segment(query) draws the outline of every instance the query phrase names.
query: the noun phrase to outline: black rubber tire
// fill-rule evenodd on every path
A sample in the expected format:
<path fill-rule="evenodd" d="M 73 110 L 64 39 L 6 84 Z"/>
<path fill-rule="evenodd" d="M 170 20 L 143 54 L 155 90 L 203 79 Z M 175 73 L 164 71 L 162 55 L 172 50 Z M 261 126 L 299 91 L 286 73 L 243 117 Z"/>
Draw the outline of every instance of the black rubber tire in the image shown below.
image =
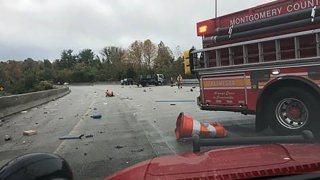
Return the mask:
<path fill-rule="evenodd" d="M 264 108 L 264 116 L 269 123 L 272 130 L 276 133 L 280 135 L 284 135 L 301 134 L 302 131 L 307 129 L 312 131 L 316 134 L 319 128 L 319 123 L 318 118 L 320 117 L 319 104 L 315 96 L 304 89 L 296 87 L 286 87 L 279 90 L 270 97 L 268 101 L 263 108 Z M 306 123 L 301 127 L 297 129 L 290 129 L 284 126 L 277 120 L 276 115 L 276 108 L 278 104 L 285 98 L 294 98 L 300 101 L 305 105 L 308 112 L 308 119 Z"/>

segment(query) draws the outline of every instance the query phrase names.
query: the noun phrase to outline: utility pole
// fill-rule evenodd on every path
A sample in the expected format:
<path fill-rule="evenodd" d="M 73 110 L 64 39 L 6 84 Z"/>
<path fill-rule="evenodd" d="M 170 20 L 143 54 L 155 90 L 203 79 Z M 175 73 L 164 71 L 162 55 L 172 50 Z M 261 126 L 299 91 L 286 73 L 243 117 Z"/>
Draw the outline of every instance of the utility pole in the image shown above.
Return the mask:
<path fill-rule="evenodd" d="M 218 11 L 217 4 L 217 0 L 215 0 L 215 18 L 217 18 L 217 9 Z"/>

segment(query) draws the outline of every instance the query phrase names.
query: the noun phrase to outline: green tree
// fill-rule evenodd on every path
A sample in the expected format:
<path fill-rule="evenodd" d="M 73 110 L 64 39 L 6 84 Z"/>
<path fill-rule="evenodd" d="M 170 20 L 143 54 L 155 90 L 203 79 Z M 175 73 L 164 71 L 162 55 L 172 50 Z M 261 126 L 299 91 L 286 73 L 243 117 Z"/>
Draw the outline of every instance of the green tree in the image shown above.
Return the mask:
<path fill-rule="evenodd" d="M 90 49 L 85 49 L 81 51 L 80 51 L 78 55 L 78 62 L 88 64 L 93 64 L 94 60 L 95 60 L 95 56 L 94 52 Z"/>
<path fill-rule="evenodd" d="M 67 50 L 63 50 L 61 54 L 61 61 L 60 59 L 59 65 L 62 69 L 65 68 L 70 68 L 74 66 L 76 64 L 77 60 L 77 56 L 75 55 L 73 55 L 73 50 L 69 49 Z"/>
<path fill-rule="evenodd" d="M 157 48 L 155 44 L 151 42 L 153 41 L 150 40 L 148 39 L 144 41 L 143 46 L 143 55 L 146 68 L 147 66 L 148 71 L 152 71 L 151 70 L 153 67 L 154 61 L 157 56 Z"/>
<path fill-rule="evenodd" d="M 170 67 L 174 60 L 174 58 L 172 52 L 169 47 L 168 47 L 161 41 L 158 46 L 158 51 L 157 56 L 155 60 L 154 67 L 155 70 L 159 72 L 165 73 Z"/>

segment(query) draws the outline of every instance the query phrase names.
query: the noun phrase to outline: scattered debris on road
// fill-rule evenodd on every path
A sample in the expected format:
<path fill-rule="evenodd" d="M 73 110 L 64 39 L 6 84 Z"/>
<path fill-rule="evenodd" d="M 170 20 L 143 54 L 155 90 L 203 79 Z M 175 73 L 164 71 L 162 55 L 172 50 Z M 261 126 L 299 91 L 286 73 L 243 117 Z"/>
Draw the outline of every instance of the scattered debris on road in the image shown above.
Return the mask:
<path fill-rule="evenodd" d="M 21 111 L 22 114 L 29 112 L 27 111 Z"/>
<path fill-rule="evenodd" d="M 25 144 L 26 142 L 27 141 L 23 141 L 22 144 Z"/>
<path fill-rule="evenodd" d="M 97 110 L 97 108 L 92 109 L 95 110 Z"/>
<path fill-rule="evenodd" d="M 122 146 L 118 145 L 114 147 L 117 149 L 120 149 L 124 147 Z"/>
<path fill-rule="evenodd" d="M 197 87 L 193 86 L 192 88 L 195 89 Z"/>
<path fill-rule="evenodd" d="M 37 125 L 40 124 L 36 122 L 35 124 Z"/>
<path fill-rule="evenodd" d="M 102 117 L 103 116 L 99 113 L 95 112 L 91 117 L 91 118 L 96 119 L 101 119 Z"/>
<path fill-rule="evenodd" d="M 86 138 L 93 138 L 95 136 L 93 134 L 89 134 L 84 137 Z"/>
<path fill-rule="evenodd" d="M 131 150 L 131 152 L 140 152 L 144 151 L 144 148 L 139 148 L 141 149 Z"/>
<path fill-rule="evenodd" d="M 99 131 L 100 135 L 101 134 L 105 133 L 103 131 Z"/>
<path fill-rule="evenodd" d="M 59 120 L 64 119 L 63 117 L 60 117 Z"/>
<path fill-rule="evenodd" d="M 11 140 L 11 136 L 7 135 L 5 135 L 4 140 L 6 141 L 10 141 Z"/>
<path fill-rule="evenodd" d="M 193 89 L 190 89 L 191 92 L 193 92 Z"/>
<path fill-rule="evenodd" d="M 81 134 L 79 135 L 75 135 L 65 136 L 59 137 L 59 140 L 66 140 L 77 139 L 81 139 L 84 135 L 85 134 Z"/>
<path fill-rule="evenodd" d="M 48 114 L 48 112 L 46 111 L 42 114 Z"/>
<path fill-rule="evenodd" d="M 105 102 L 106 103 L 102 103 L 105 105 L 109 104 Z"/>
<path fill-rule="evenodd" d="M 23 131 L 23 135 L 26 136 L 30 136 L 38 134 L 37 133 L 37 131 L 33 130 L 25 130 L 27 131 Z"/>
<path fill-rule="evenodd" d="M 175 106 L 177 104 L 171 103 L 170 106 Z"/>
<path fill-rule="evenodd" d="M 146 92 L 146 89 L 144 89 L 143 92 Z"/>
<path fill-rule="evenodd" d="M 87 156 L 87 153 L 84 153 L 84 156 Z"/>

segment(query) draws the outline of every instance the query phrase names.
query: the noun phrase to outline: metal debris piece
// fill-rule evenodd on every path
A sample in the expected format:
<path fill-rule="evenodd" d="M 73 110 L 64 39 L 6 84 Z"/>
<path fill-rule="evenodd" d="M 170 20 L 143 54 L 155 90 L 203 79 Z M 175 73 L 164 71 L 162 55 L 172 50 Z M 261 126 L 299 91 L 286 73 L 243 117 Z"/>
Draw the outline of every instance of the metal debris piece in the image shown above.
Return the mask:
<path fill-rule="evenodd" d="M 84 153 L 84 156 L 87 156 L 87 153 Z"/>
<path fill-rule="evenodd" d="M 143 92 L 146 92 L 146 89 L 144 89 Z"/>
<path fill-rule="evenodd" d="M 105 105 L 109 104 L 105 102 L 104 105 Z"/>
<path fill-rule="evenodd" d="M 131 152 L 140 152 L 144 151 L 144 148 L 139 148 L 141 149 L 131 150 Z"/>
<path fill-rule="evenodd" d="M 174 106 L 177 105 L 173 103 L 171 104 L 170 105 L 170 106 Z"/>
<path fill-rule="evenodd" d="M 67 140 L 76 139 L 80 139 L 85 135 L 83 134 L 79 135 L 75 135 L 65 136 L 59 137 L 59 140 Z"/>
<path fill-rule="evenodd" d="M 27 111 L 21 111 L 22 114 L 27 113 Z"/>
<path fill-rule="evenodd" d="M 92 109 L 95 110 L 97 110 L 97 108 Z"/>
<path fill-rule="evenodd" d="M 102 115 L 98 113 L 94 113 L 91 117 L 91 118 L 96 119 L 101 119 L 102 117 Z"/>
<path fill-rule="evenodd" d="M 49 113 L 45 111 L 43 114 L 47 114 Z"/>
<path fill-rule="evenodd" d="M 118 145 L 114 147 L 117 149 L 120 149 L 124 147 L 122 146 Z"/>
<path fill-rule="evenodd" d="M 94 135 L 93 134 L 89 134 L 84 137 L 86 138 L 93 138 Z"/>
<path fill-rule="evenodd" d="M 60 120 L 65 118 L 62 117 L 59 118 Z"/>
<path fill-rule="evenodd" d="M 33 130 L 25 130 L 27 131 L 23 131 L 23 135 L 26 136 L 30 136 L 38 134 L 37 133 L 37 131 Z"/>
<path fill-rule="evenodd" d="M 7 135 L 5 135 L 4 140 L 6 141 L 10 141 L 11 140 L 11 136 Z"/>
<path fill-rule="evenodd" d="M 193 89 L 190 89 L 191 92 L 193 92 Z"/>

